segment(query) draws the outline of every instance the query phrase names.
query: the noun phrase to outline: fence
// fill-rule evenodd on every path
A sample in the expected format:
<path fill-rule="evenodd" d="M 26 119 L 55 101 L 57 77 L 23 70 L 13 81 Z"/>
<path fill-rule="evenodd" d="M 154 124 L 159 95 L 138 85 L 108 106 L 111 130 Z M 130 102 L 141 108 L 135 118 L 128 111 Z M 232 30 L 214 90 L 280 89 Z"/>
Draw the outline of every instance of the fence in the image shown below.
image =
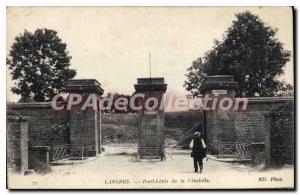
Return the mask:
<path fill-rule="evenodd" d="M 85 147 L 81 145 L 71 144 L 66 144 L 64 145 L 58 145 L 53 147 L 53 150 L 52 161 L 56 161 L 67 158 L 71 159 L 82 160 L 86 158 L 87 156 L 86 152 L 87 152 L 88 147 Z"/>
<path fill-rule="evenodd" d="M 218 158 L 230 157 L 241 158 L 250 158 L 251 156 L 249 149 L 250 151 L 250 144 L 243 142 L 220 142 L 218 146 Z"/>

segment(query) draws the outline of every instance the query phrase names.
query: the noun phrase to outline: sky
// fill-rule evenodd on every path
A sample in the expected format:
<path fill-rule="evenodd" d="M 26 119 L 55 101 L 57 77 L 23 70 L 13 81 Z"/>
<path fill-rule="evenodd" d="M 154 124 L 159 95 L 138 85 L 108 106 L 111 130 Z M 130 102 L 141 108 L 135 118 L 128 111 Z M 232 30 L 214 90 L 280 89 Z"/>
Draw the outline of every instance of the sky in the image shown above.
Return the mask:
<path fill-rule="evenodd" d="M 284 49 L 292 51 L 293 56 L 293 32 L 292 9 L 288 7 L 7 7 L 7 38 L 6 49 L 7 55 L 15 37 L 27 30 L 33 32 L 38 28 L 49 28 L 57 31 L 59 36 L 67 45 L 67 49 L 72 57 L 71 68 L 76 69 L 77 73 L 75 79 L 97 79 L 101 84 L 105 92 L 116 92 L 131 95 L 134 91 L 134 85 L 138 77 L 149 77 L 149 52 L 151 55 L 152 77 L 164 77 L 168 86 L 167 93 L 183 96 L 189 93 L 183 87 L 185 79 L 186 70 L 196 58 L 201 57 L 212 48 L 215 39 L 221 40 L 222 36 L 235 18 L 235 13 L 248 11 L 259 16 L 267 25 L 278 29 L 277 37 L 283 44 Z M 20 97 L 11 93 L 10 88 L 14 85 L 8 70 L 7 72 L 7 101 L 17 102 Z M 284 74 L 281 78 L 289 83 L 293 83 L 293 57 L 290 62 L 287 63 Z"/>

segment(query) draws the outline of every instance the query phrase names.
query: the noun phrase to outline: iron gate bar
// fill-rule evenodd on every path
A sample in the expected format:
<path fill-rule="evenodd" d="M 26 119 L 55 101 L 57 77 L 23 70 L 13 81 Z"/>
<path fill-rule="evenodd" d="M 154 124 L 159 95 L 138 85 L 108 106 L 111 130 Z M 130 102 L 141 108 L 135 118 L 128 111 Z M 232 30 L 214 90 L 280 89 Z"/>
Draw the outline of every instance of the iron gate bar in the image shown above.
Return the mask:
<path fill-rule="evenodd" d="M 90 147 L 83 147 L 83 145 L 73 144 L 66 144 L 64 145 L 57 145 L 53 147 L 53 155 L 52 160 L 55 161 L 70 157 L 70 153 L 71 151 L 82 158 L 80 159 L 83 160 L 85 156 L 84 154 L 85 150 L 89 148 Z M 69 152 L 69 153 L 66 152 L 70 151 Z"/>

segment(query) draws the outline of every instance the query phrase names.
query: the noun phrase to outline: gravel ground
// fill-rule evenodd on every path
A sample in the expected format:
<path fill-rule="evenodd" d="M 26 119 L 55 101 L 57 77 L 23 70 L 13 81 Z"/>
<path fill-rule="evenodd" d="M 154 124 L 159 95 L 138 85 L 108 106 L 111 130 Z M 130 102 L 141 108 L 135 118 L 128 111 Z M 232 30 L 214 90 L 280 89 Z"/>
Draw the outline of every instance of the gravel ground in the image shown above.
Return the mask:
<path fill-rule="evenodd" d="M 150 189 L 182 189 L 186 188 L 207 189 L 230 188 L 272 188 L 293 187 L 294 183 L 294 172 L 293 167 L 287 167 L 276 170 L 259 171 L 247 166 L 235 163 L 230 163 L 220 162 L 212 159 L 204 160 L 204 171 L 202 174 L 198 173 L 194 173 L 193 162 L 188 151 L 182 151 L 167 149 L 167 160 L 163 161 L 151 160 L 145 160 L 138 162 L 133 158 L 131 154 L 136 151 L 135 147 L 130 146 L 126 147 L 106 147 L 106 151 L 98 157 L 84 163 L 78 163 L 71 165 L 61 165 L 52 167 L 52 172 L 45 175 L 34 174 L 25 176 L 18 174 L 8 173 L 8 186 L 11 188 L 31 188 L 35 189 L 46 188 L 55 188 L 64 189 L 68 188 L 83 189 L 87 188 L 98 189 L 139 189 L 143 188 Z M 263 182 L 261 178 L 267 178 Z"/>

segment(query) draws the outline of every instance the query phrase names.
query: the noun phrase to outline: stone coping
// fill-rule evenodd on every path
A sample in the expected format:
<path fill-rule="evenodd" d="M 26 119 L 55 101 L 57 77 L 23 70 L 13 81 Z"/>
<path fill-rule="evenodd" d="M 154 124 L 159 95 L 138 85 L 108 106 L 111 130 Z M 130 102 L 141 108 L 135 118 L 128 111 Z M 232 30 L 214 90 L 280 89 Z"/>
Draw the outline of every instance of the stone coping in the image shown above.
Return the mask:
<path fill-rule="evenodd" d="M 26 103 L 7 103 L 7 108 L 44 108 L 42 107 L 46 108 L 51 107 L 51 102 L 30 102 Z M 59 102 L 55 103 L 58 105 L 62 105 L 66 103 Z"/>
<path fill-rule="evenodd" d="M 165 92 L 167 89 L 167 84 L 165 84 L 164 79 L 163 77 L 155 77 L 153 78 L 138 78 L 137 80 L 137 84 L 134 85 L 136 92 L 140 92 L 155 91 L 160 91 Z"/>
<path fill-rule="evenodd" d="M 294 97 L 292 96 L 288 96 L 284 97 L 244 97 L 248 99 L 248 103 L 266 103 L 283 102 L 294 102 Z M 237 99 L 239 98 L 234 98 Z"/>
<path fill-rule="evenodd" d="M 65 90 L 66 92 L 77 93 L 82 93 L 87 92 L 92 93 L 96 93 L 100 95 L 101 95 L 105 92 L 104 91 L 101 87 L 101 84 L 95 79 L 70 79 L 72 80 L 68 80 L 65 85 Z"/>

